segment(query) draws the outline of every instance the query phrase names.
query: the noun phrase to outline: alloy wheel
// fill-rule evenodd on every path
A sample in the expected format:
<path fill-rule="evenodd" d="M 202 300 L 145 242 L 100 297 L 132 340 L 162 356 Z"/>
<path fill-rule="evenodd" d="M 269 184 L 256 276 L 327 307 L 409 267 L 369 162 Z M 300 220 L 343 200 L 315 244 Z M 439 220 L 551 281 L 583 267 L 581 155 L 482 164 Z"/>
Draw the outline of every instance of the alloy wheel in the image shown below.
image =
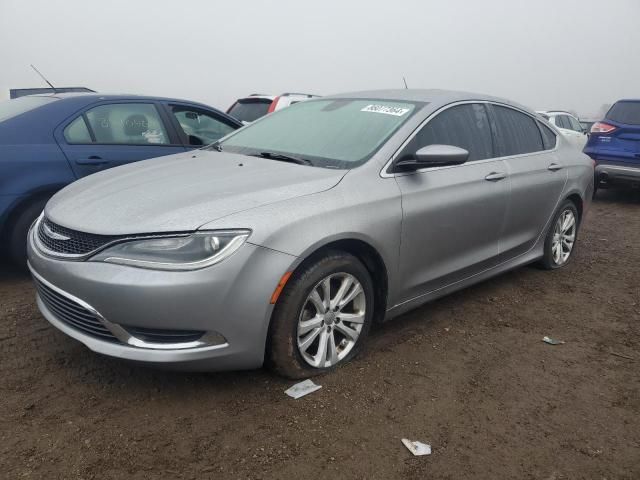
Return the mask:
<path fill-rule="evenodd" d="M 553 260 L 557 266 L 562 266 L 567 262 L 572 252 L 574 246 L 576 235 L 576 218 L 574 213 L 570 208 L 563 211 L 556 221 L 552 242 L 552 254 Z"/>
<path fill-rule="evenodd" d="M 305 300 L 300 313 L 297 326 L 297 341 L 298 351 L 307 364 L 317 368 L 325 368 L 334 366 L 346 357 L 354 347 L 360 335 L 365 321 L 366 307 L 366 296 L 361 284 L 353 275 L 342 272 L 329 275 L 315 285 Z"/>

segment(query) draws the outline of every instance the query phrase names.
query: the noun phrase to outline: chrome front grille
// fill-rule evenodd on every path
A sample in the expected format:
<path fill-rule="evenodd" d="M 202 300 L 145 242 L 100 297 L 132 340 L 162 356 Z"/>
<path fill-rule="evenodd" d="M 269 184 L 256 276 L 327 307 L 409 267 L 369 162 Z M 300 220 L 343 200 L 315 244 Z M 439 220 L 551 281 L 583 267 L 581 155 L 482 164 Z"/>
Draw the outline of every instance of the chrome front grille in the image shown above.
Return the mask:
<path fill-rule="evenodd" d="M 101 340 L 118 343 L 119 341 L 104 325 L 96 314 L 83 306 L 67 297 L 62 295 L 36 278 L 34 278 L 38 293 L 40 298 L 47 308 L 59 320 L 68 326 L 81 332 Z"/>
<path fill-rule="evenodd" d="M 38 224 L 37 234 L 40 244 L 50 252 L 60 254 L 71 256 L 83 256 L 98 250 L 108 244 L 126 237 L 91 234 L 77 231 L 60 226 L 43 217 Z"/>

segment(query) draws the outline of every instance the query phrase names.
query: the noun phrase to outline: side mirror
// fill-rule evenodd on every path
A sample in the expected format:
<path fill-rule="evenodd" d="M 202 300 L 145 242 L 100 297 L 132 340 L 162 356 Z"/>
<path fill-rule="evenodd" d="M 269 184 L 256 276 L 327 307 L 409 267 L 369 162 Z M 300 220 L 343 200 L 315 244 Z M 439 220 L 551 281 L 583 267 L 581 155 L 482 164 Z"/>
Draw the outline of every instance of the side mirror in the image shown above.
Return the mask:
<path fill-rule="evenodd" d="M 418 169 L 438 166 L 457 165 L 463 164 L 468 160 L 469 152 L 462 148 L 450 145 L 441 145 L 436 144 L 423 147 L 418 150 L 414 156 L 402 159 L 394 164 L 398 167 L 417 170 Z"/>

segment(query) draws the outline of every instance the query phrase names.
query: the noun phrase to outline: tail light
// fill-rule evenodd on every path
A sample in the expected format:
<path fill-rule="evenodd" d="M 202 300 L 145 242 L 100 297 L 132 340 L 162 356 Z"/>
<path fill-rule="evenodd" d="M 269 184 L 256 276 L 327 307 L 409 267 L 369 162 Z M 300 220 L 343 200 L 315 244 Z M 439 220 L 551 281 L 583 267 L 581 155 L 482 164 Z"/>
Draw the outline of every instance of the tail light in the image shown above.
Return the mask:
<path fill-rule="evenodd" d="M 280 98 L 280 96 L 277 96 L 272 102 L 269 107 L 267 113 L 271 113 L 274 111 L 275 111 L 277 104 Z"/>
<path fill-rule="evenodd" d="M 590 133 L 608 134 L 614 131 L 618 127 L 611 125 L 604 122 L 596 122 L 592 127 Z"/>

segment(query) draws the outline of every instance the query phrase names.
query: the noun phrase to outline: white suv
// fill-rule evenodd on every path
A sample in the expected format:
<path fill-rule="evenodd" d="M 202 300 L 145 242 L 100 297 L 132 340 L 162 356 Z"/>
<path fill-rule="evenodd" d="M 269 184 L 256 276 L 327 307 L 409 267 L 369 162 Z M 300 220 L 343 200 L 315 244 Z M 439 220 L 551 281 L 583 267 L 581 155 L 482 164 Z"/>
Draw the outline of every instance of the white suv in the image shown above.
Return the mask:
<path fill-rule="evenodd" d="M 284 93 L 280 95 L 273 95 L 253 94 L 247 97 L 239 99 L 227 110 L 228 114 L 246 124 L 252 122 L 268 113 L 279 110 L 298 102 L 318 97 L 317 95 L 298 93 Z"/>
<path fill-rule="evenodd" d="M 537 112 L 558 128 L 561 133 L 565 137 L 580 150 L 584 148 L 588 139 L 587 137 L 587 133 L 581 124 L 579 119 L 570 113 L 563 111 L 539 111 Z"/>

